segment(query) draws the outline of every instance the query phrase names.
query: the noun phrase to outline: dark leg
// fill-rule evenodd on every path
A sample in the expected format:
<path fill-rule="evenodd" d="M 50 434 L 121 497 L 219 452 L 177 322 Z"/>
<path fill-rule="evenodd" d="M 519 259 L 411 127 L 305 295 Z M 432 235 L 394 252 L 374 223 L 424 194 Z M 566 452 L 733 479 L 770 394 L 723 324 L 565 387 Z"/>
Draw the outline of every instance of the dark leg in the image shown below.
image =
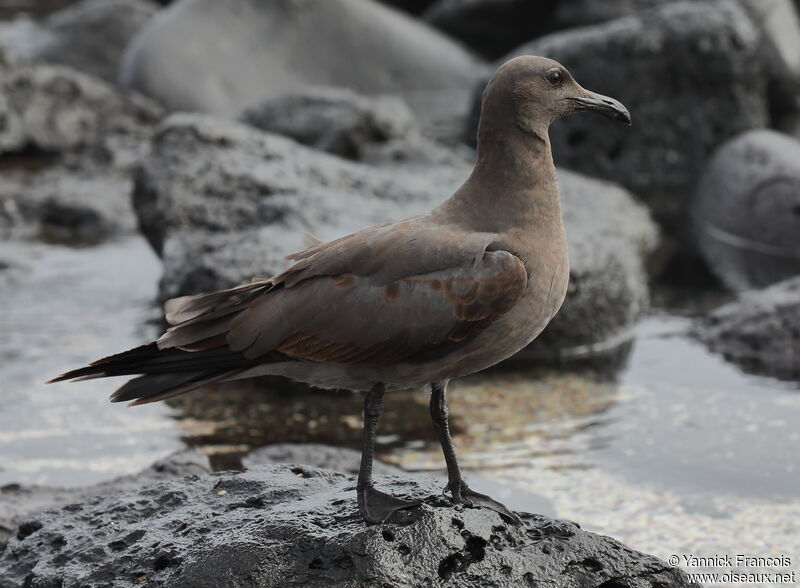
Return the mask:
<path fill-rule="evenodd" d="M 357 488 L 358 504 L 361 515 L 368 524 L 375 524 L 384 522 L 406 524 L 413 522 L 419 515 L 418 505 L 422 504 L 418 501 L 409 501 L 396 498 L 374 489 L 372 478 L 372 469 L 375 439 L 379 420 L 383 407 L 383 397 L 385 388 L 383 384 L 376 384 L 366 396 L 364 406 L 364 428 L 361 463 L 358 477 Z"/>
<path fill-rule="evenodd" d="M 447 382 L 431 382 L 430 414 L 441 445 L 448 471 L 448 486 L 454 504 L 464 504 L 469 507 L 484 507 L 495 511 L 517 523 L 521 522 L 519 517 L 502 504 L 487 496 L 471 490 L 464 481 L 456 458 L 454 445 L 449 431 L 448 412 L 446 401 L 446 388 Z"/>

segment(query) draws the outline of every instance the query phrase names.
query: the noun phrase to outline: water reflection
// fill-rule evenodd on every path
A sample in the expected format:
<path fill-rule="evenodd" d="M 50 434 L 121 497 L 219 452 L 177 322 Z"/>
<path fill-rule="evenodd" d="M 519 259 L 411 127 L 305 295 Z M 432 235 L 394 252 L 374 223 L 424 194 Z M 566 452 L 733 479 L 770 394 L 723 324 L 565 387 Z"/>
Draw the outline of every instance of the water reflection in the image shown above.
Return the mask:
<path fill-rule="evenodd" d="M 580 376 L 526 371 L 509 374 L 498 372 L 475 376 L 452 383 L 449 390 L 452 433 L 465 467 L 484 469 L 530 462 L 533 458 L 552 457 L 556 467 L 568 467 L 564 455 L 578 455 L 587 431 L 603 423 L 603 414 L 615 400 L 617 386 Z M 312 442 L 359 448 L 361 437 L 361 414 L 363 397 L 358 393 L 309 390 L 297 385 L 289 389 L 279 381 L 259 380 L 217 386 L 175 399 L 171 404 L 180 412 L 186 443 L 202 446 L 230 466 L 231 456 L 260 445 L 284 442 Z M 411 469 L 442 468 L 438 444 L 429 419 L 427 390 L 389 393 L 379 432 L 379 451 L 384 459 Z"/>

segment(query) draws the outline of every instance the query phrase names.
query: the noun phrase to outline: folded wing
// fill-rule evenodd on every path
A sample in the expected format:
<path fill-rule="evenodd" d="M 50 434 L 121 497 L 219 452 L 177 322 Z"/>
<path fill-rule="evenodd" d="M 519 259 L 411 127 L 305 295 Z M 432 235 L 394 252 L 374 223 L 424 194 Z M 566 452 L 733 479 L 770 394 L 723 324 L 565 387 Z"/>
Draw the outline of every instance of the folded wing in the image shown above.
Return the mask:
<path fill-rule="evenodd" d="M 291 288 L 280 288 L 255 301 L 231 321 L 225 336 L 227 347 L 249 359 L 254 359 L 274 351 L 296 359 L 353 366 L 378 366 L 395 362 L 420 360 L 451 349 L 475 336 L 495 319 L 509 310 L 523 293 L 527 282 L 527 271 L 519 258 L 506 251 L 484 252 L 477 262 L 471 260 L 459 266 L 389 281 L 348 273 L 307 279 Z"/>

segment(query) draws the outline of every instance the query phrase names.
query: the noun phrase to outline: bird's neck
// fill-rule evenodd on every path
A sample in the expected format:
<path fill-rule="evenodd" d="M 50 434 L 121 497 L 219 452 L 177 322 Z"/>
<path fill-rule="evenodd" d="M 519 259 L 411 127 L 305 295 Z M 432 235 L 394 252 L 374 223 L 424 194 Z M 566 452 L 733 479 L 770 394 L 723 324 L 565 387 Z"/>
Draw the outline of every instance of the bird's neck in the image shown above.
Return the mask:
<path fill-rule="evenodd" d="M 462 217 L 466 216 L 474 229 L 497 232 L 551 223 L 561 223 L 559 192 L 556 174 L 546 124 L 540 129 L 524 131 L 512 124 L 504 128 L 494 129 L 481 128 L 479 133 L 478 156 L 472 173 L 464 184 L 445 205 L 456 207 Z"/>

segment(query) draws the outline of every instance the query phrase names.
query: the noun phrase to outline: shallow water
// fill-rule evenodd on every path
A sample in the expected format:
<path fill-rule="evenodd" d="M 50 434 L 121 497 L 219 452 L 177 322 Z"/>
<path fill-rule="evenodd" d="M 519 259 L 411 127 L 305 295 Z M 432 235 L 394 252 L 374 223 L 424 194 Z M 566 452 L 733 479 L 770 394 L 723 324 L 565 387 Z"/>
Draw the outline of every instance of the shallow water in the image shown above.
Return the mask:
<path fill-rule="evenodd" d="M 463 464 L 484 491 L 493 486 L 512 507 L 544 509 L 663 557 L 676 553 L 699 553 L 800 554 L 799 500 L 800 442 L 797 426 L 800 398 L 797 384 L 747 375 L 708 352 L 686 334 L 690 320 L 673 311 L 654 311 L 639 323 L 630 358 L 614 383 L 574 374 L 549 372 L 493 372 L 458 381 L 450 387 L 452 426 Z M 0 285 L 0 383 L 0 484 L 12 482 L 70 486 L 100 481 L 139 469 L 184 444 L 198 445 L 211 454 L 218 467 L 234 467 L 248 447 L 283 441 L 311 441 L 359 446 L 361 398 L 353 394 L 306 391 L 262 381 L 212 388 L 184 396 L 169 406 L 162 404 L 128 409 L 105 400 L 118 383 L 100 380 L 47 386 L 43 381 L 59 372 L 152 338 L 157 311 L 152 303 L 161 266 L 141 238 L 130 239 L 89 249 L 72 249 L 41 244 L 0 243 Z M 390 394 L 379 440 L 382 457 L 413 470 L 439 470 L 444 466 L 427 415 L 427 397 L 421 393 Z"/>
<path fill-rule="evenodd" d="M 106 401 L 113 383 L 97 380 L 74 384 L 46 385 L 44 381 L 66 370 L 136 344 L 152 336 L 145 322 L 153 315 L 152 304 L 161 265 L 141 238 L 88 249 L 77 249 L 32 243 L 0 243 L 0 266 L 10 266 L 0 272 L 0 334 L 0 485 L 11 482 L 74 486 L 105 480 L 146 467 L 160 456 L 181 446 L 179 433 L 169 407 L 156 405 L 133 411 Z"/>

